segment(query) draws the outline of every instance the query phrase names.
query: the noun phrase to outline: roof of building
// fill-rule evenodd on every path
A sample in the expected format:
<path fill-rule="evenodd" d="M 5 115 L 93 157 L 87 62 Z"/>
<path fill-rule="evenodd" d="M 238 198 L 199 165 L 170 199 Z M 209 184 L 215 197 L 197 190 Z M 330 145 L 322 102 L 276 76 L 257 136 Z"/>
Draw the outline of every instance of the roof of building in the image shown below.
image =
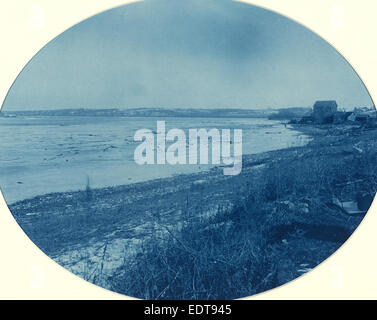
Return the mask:
<path fill-rule="evenodd" d="M 319 107 L 324 106 L 333 107 L 331 106 L 337 107 L 337 102 L 334 100 L 329 100 L 327 101 L 316 101 L 314 105 L 314 107 Z"/>

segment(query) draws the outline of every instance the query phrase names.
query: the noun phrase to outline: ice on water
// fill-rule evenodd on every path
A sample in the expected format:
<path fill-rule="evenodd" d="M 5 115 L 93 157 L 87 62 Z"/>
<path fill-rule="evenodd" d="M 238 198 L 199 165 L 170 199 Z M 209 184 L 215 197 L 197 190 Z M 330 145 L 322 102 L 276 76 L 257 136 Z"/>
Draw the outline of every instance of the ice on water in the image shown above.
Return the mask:
<path fill-rule="evenodd" d="M 163 119 L 166 123 L 166 129 L 179 128 L 188 132 L 189 128 L 243 129 L 243 154 L 252 154 L 306 144 L 309 139 L 279 122 L 260 118 L 237 119 L 211 118 L 142 118 L 90 117 L 48 116 L 32 117 L 20 116 L 15 118 L 0 118 L 0 185 L 5 199 L 9 203 L 47 193 L 80 190 L 85 188 L 88 176 L 92 188 L 126 184 L 184 173 L 191 173 L 209 169 L 212 165 L 157 165 L 137 165 L 134 160 L 134 151 L 138 143 L 133 141 L 134 132 L 142 128 L 156 129 L 156 122 Z"/>

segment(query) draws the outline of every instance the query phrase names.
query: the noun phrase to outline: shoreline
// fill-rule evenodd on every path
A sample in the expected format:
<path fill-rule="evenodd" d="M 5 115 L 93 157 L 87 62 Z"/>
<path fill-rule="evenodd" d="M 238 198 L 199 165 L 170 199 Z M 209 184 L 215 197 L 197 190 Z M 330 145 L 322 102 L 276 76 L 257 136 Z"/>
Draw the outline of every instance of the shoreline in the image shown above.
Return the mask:
<path fill-rule="evenodd" d="M 365 162 L 366 150 L 372 151 L 377 150 L 377 130 L 367 130 L 353 126 L 295 126 L 295 130 L 313 138 L 307 145 L 282 149 L 244 156 L 242 173 L 237 176 L 223 176 L 221 166 L 206 172 L 183 175 L 120 186 L 61 193 L 55 193 L 20 201 L 8 206 L 10 211 L 28 236 L 38 247 L 57 262 L 82 278 L 108 288 L 113 286 L 112 276 L 119 273 L 119 268 L 131 264 L 126 268 L 134 268 L 138 260 L 133 259 L 144 246 L 164 246 L 171 233 L 176 235 L 194 225 L 195 232 L 233 227 L 239 232 L 237 213 L 243 207 L 263 213 L 250 217 L 250 223 L 263 226 L 263 246 L 271 247 L 282 252 L 274 254 L 287 261 L 287 266 L 281 266 L 277 274 L 280 283 L 284 283 L 302 274 L 302 267 L 296 264 L 295 257 L 310 244 L 314 251 L 305 255 L 298 260 L 312 268 L 336 250 L 350 235 L 362 220 L 363 215 L 347 215 L 330 207 L 331 196 L 335 195 L 342 201 L 353 201 L 359 188 L 366 188 L 359 181 L 363 169 L 367 174 L 374 158 Z M 361 167 L 358 161 L 363 161 L 368 167 Z M 351 173 L 343 177 L 343 170 Z M 272 252 L 268 251 L 263 255 L 270 256 Z"/>
<path fill-rule="evenodd" d="M 119 218 L 119 212 L 132 211 L 127 215 L 136 215 L 144 211 L 148 215 L 157 216 L 166 215 L 172 212 L 178 213 L 178 221 L 183 211 L 195 211 L 200 205 L 200 213 L 213 213 L 220 208 L 230 208 L 244 197 L 249 187 L 245 182 L 249 179 L 257 179 L 263 174 L 263 170 L 266 165 L 279 162 L 283 159 L 291 161 L 295 159 L 298 153 L 308 147 L 318 136 L 318 130 L 310 131 L 293 128 L 298 132 L 310 136 L 311 140 L 305 145 L 297 147 L 291 147 L 254 154 L 243 155 L 243 166 L 241 174 L 234 176 L 223 176 L 223 166 L 217 166 L 209 169 L 194 173 L 173 175 L 173 176 L 121 185 L 70 191 L 49 193 L 18 201 L 8 205 L 11 212 L 21 226 L 25 223 L 24 220 L 49 218 L 53 216 L 85 216 L 88 210 L 100 215 L 111 215 L 117 219 Z M 142 203 L 163 203 L 151 209 Z M 176 204 L 171 207 L 167 196 Z M 102 235 L 112 230 L 105 230 Z M 182 202 L 187 204 L 182 208 Z"/>
<path fill-rule="evenodd" d="M 223 167 L 219 166 L 196 173 L 185 174 L 122 185 L 82 190 L 50 193 L 14 202 L 8 206 L 15 219 L 34 243 L 55 260 L 75 273 L 82 275 L 82 266 L 76 267 L 81 264 L 82 258 L 71 259 L 72 254 L 80 256 L 83 251 L 94 249 L 100 250 L 105 243 L 116 242 L 117 237 L 124 237 L 126 228 L 126 239 L 136 239 L 144 237 L 155 231 L 155 221 L 156 217 L 166 225 L 180 228 L 180 222 L 195 213 L 195 220 L 215 214 L 220 210 L 231 209 L 248 190 L 247 177 L 255 179 L 263 172 L 263 167 L 272 161 L 289 156 L 293 150 L 305 148 L 304 146 L 281 149 L 243 156 L 243 166 L 241 174 L 236 176 L 223 176 Z M 64 224 L 78 226 L 67 232 L 66 227 L 49 229 L 60 219 L 65 220 L 72 219 L 72 222 L 64 222 Z M 115 256 L 119 256 L 120 247 L 125 245 L 122 241 L 115 245 Z M 35 232 L 35 225 L 43 226 L 37 230 L 39 235 Z M 92 259 L 98 259 L 98 255 L 92 252 Z M 136 228 L 136 232 L 131 232 L 130 228 Z M 71 237 L 69 233 L 75 233 L 76 237 Z M 150 203 L 158 203 L 151 208 Z M 106 225 L 102 221 L 105 216 Z M 84 225 L 83 230 L 78 230 Z M 129 252 L 129 256 L 135 253 Z"/>
<path fill-rule="evenodd" d="M 168 180 L 175 180 L 181 178 L 185 180 L 194 180 L 189 178 L 191 176 L 193 177 L 204 175 L 210 178 L 222 173 L 218 172 L 229 166 L 223 165 L 216 165 L 216 166 L 200 170 L 196 172 L 184 173 L 172 173 L 164 177 L 148 179 L 144 180 L 144 179 L 134 182 L 90 188 L 101 195 L 101 190 L 104 190 L 104 196 L 109 191 L 113 189 L 115 193 L 120 189 L 122 189 L 127 186 L 133 185 L 150 184 L 167 179 Z M 308 141 L 303 145 L 295 147 L 288 147 L 255 153 L 247 154 L 243 155 L 243 163 L 242 171 L 247 167 L 265 163 L 276 154 L 278 155 L 280 152 L 294 148 L 298 148 L 305 147 L 311 140 L 315 136 L 313 136 L 295 128 L 294 125 L 289 125 L 288 129 L 300 133 L 298 136 L 304 136 Z M 62 191 L 50 192 L 39 194 L 22 199 L 13 201 L 6 204 L 9 206 L 13 206 L 26 201 L 32 201 L 35 199 L 41 199 L 45 197 L 49 198 L 50 197 L 62 194 L 74 195 L 77 193 L 85 192 L 85 189 L 70 189 Z M 200 176 L 197 180 L 201 180 Z M 4 198 L 6 200 L 5 195 Z"/>

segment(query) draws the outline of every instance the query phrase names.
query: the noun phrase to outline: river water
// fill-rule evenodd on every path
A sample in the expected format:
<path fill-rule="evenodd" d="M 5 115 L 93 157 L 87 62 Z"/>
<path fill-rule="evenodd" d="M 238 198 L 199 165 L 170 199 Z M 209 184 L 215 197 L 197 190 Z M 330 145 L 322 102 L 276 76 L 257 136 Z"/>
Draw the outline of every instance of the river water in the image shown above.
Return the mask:
<path fill-rule="evenodd" d="M 147 128 L 155 132 L 157 120 L 166 121 L 166 130 L 178 128 L 188 132 L 189 128 L 242 129 L 242 146 L 243 154 L 253 154 L 295 146 L 300 146 L 308 143 L 308 137 L 277 121 L 260 118 L 166 118 L 162 119 L 150 117 L 140 118 L 123 117 L 55 116 L 43 116 L 37 117 L 19 116 L 12 118 L 0 117 L 0 185 L 7 204 L 20 200 L 47 193 L 80 190 L 85 189 L 88 178 L 91 188 L 120 185 L 166 177 L 176 174 L 196 172 L 209 169 L 212 165 L 137 165 L 134 160 L 134 150 L 141 143 L 132 141 L 137 129 Z"/>

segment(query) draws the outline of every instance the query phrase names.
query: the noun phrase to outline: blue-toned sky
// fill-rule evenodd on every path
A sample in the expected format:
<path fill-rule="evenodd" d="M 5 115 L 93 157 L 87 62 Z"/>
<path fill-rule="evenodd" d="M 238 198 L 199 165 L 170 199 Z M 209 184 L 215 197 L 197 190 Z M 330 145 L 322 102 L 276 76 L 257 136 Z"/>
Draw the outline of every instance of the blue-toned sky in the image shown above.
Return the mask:
<path fill-rule="evenodd" d="M 336 99 L 340 107 L 349 108 L 362 105 L 373 105 L 364 86 L 347 62 L 329 45 L 309 30 L 282 16 L 260 8 L 227 0 L 147 0 L 114 9 L 95 16 L 75 26 L 53 40 L 34 57 L 22 72 L 12 87 L 4 104 L 4 110 L 50 109 L 83 107 L 88 108 L 170 107 L 217 108 L 257 108 L 299 106 L 311 106 L 315 100 Z"/>

